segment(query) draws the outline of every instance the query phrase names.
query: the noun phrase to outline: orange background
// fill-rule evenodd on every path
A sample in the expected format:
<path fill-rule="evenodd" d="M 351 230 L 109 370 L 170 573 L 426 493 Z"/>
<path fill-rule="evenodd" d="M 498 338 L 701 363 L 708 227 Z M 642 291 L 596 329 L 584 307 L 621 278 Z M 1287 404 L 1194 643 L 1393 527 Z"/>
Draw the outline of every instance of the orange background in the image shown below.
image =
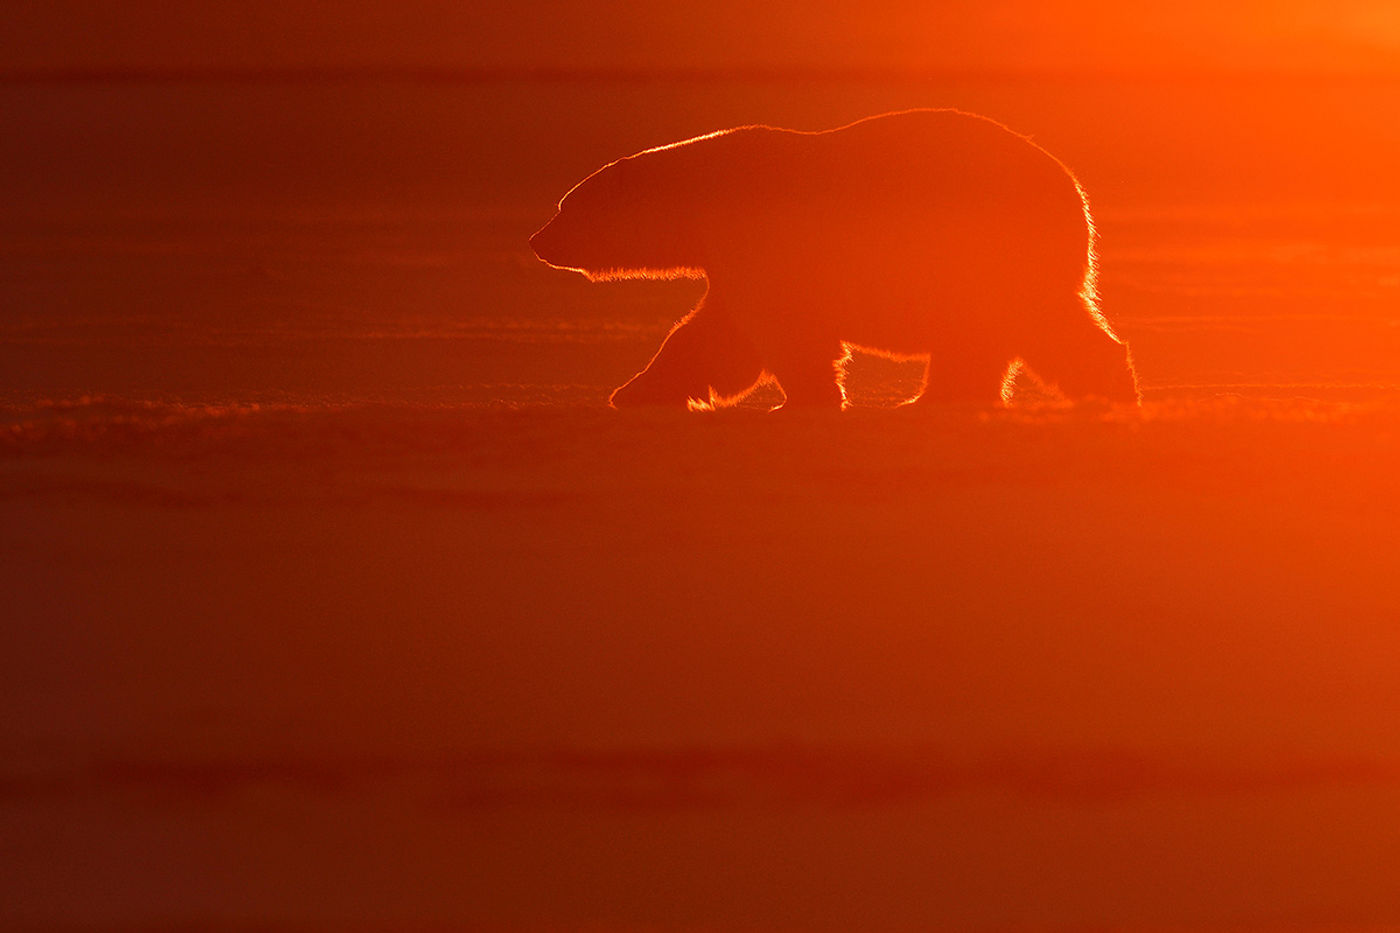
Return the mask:
<path fill-rule="evenodd" d="M 415 930 L 1356 929 L 1400 927 L 1400 581 L 1400 405 L 1400 88 L 1395 73 L 1400 24 L 1390 3 L 604 4 L 8 1 L 0 4 L 0 819 L 0 927 L 23 929 Z M 1104 311 L 1133 346 L 1147 401 L 1141 410 L 883 411 L 911 375 L 865 358 L 857 410 L 833 413 L 613 413 L 604 403 L 699 296 L 695 282 L 592 284 L 538 264 L 526 243 L 571 185 L 603 163 L 643 148 L 751 120 L 815 129 L 906 106 L 955 106 L 988 114 L 1032 135 L 1085 182 L 1102 234 Z"/>
<path fill-rule="evenodd" d="M 1389 3 L 1368 0 L 1215 3 L 1205 0 L 1172 3 L 1122 4 L 1094 0 L 1048 3 L 1014 0 L 938 3 L 861 3 L 833 0 L 786 4 L 713 3 L 665 4 L 628 0 L 606 3 L 566 2 L 535 6 L 506 0 L 378 2 L 283 2 L 224 0 L 172 5 L 144 0 L 14 0 L 0 9 L 0 61 L 5 69 L 345 67 L 706 69 L 786 68 L 923 69 L 1043 69 L 1076 71 L 1317 70 L 1332 72 L 1394 72 L 1400 41 L 1400 16 Z"/>

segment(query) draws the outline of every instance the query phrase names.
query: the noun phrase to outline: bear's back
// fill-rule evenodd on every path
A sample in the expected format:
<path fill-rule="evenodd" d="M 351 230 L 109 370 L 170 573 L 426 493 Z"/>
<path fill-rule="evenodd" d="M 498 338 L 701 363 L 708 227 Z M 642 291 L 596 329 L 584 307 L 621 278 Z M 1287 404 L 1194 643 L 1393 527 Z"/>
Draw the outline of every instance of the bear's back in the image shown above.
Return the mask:
<path fill-rule="evenodd" d="M 1037 266 L 1066 281 L 1083 276 L 1089 234 L 1082 194 L 1070 172 L 1047 152 L 992 120 L 952 110 L 916 110 L 869 118 L 842 128 L 815 133 L 769 127 L 749 127 L 696 143 L 697 175 L 704 179 L 711 272 L 751 272 L 771 279 L 786 273 L 809 278 L 829 269 L 834 279 L 854 266 L 866 275 L 891 275 L 921 268 L 946 281 L 949 276 L 996 277 L 1001 261 L 1012 259 L 1026 272 Z"/>
<path fill-rule="evenodd" d="M 953 110 L 914 110 L 868 118 L 840 128 L 814 132 L 766 126 L 750 126 L 639 154 L 644 157 L 685 158 L 697 174 L 714 173 L 707 188 L 712 192 L 739 189 L 766 191 L 771 196 L 787 192 L 801 192 L 826 198 L 868 199 L 885 193 L 907 199 L 911 193 L 945 197 L 1010 189 L 1028 193 L 1057 192 L 1062 203 L 1075 186 L 1069 171 L 1042 148 L 990 119 Z"/>

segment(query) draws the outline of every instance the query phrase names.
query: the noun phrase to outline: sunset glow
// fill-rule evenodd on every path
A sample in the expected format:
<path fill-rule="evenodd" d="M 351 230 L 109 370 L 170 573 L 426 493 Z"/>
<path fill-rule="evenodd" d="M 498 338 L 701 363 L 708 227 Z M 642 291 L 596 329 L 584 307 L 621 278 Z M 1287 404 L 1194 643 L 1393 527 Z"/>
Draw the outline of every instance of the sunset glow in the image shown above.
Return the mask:
<path fill-rule="evenodd" d="M 1184 0 L 1163 6 L 1088 0 L 812 0 L 799 4 L 474 0 L 9 0 L 0 6 L 0 771 L 0 930 L 597 933 L 1236 931 L 1400 930 L 1400 577 L 1400 7 L 1380 0 Z"/>

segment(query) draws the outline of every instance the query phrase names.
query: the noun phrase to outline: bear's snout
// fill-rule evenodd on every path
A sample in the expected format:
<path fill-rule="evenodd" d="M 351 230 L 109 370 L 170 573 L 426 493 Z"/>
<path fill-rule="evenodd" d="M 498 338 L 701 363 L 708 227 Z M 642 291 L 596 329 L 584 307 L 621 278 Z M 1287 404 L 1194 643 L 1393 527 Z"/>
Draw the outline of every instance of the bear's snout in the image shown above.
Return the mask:
<path fill-rule="evenodd" d="M 547 263 L 553 263 L 557 258 L 557 246 L 552 230 L 553 225 L 552 221 L 537 231 L 530 237 L 529 242 L 537 257 Z"/>

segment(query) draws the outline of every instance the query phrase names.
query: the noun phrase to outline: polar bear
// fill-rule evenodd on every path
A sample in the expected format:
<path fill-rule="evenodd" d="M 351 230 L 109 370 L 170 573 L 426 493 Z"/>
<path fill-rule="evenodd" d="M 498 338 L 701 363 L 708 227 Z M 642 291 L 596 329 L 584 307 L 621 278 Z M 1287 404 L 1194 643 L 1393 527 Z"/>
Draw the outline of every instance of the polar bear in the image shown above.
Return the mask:
<path fill-rule="evenodd" d="M 897 358 L 928 357 L 921 402 L 1009 402 L 1014 374 L 1024 365 L 1070 398 L 1137 404 L 1140 396 L 1128 350 L 1098 309 L 1094 227 L 1083 188 L 1063 164 L 1031 140 L 986 117 L 950 109 L 922 109 L 873 116 L 832 130 L 810 132 L 755 125 L 717 132 L 630 155 L 597 169 L 563 197 L 553 218 L 530 239 L 541 261 L 594 279 L 703 277 L 709 284 L 703 301 L 673 328 L 647 367 L 611 395 L 613 406 L 732 404 L 766 379 L 778 382 L 789 406 L 844 406 L 843 361 L 852 347 Z"/>

